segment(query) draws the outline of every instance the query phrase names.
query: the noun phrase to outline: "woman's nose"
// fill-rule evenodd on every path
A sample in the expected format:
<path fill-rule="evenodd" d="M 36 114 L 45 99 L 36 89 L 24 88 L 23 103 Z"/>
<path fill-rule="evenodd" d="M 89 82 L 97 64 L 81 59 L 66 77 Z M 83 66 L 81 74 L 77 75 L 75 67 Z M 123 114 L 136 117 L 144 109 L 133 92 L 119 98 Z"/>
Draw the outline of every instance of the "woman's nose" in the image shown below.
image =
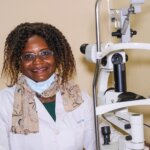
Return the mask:
<path fill-rule="evenodd" d="M 37 55 L 34 59 L 32 63 L 35 64 L 43 63 L 44 61 L 44 59 L 38 55 Z"/>

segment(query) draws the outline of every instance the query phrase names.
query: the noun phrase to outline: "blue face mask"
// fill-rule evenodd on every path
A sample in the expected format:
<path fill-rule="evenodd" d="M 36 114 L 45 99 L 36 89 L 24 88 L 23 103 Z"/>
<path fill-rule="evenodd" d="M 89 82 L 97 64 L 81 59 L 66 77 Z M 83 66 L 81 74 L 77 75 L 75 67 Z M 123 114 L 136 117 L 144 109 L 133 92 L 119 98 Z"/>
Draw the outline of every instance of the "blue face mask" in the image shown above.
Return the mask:
<path fill-rule="evenodd" d="M 25 78 L 27 82 L 27 83 L 32 90 L 40 94 L 47 89 L 48 89 L 51 84 L 55 79 L 55 74 L 53 74 L 48 80 L 41 82 L 36 82 L 27 77 L 25 77 Z"/>

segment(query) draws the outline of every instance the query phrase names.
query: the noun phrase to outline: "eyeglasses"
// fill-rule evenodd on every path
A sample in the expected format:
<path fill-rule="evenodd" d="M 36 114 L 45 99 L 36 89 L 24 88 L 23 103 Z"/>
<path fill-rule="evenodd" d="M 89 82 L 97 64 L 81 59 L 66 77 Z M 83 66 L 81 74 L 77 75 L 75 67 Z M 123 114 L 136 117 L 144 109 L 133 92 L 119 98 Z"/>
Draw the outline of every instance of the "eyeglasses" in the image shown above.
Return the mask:
<path fill-rule="evenodd" d="M 21 56 L 21 60 L 27 62 L 34 61 L 38 56 L 39 58 L 45 60 L 43 59 L 48 59 L 52 57 L 54 55 L 54 51 L 47 49 L 49 50 L 45 49 L 47 50 L 43 50 L 39 52 L 37 53 L 39 54 L 31 53 L 23 53 Z"/>

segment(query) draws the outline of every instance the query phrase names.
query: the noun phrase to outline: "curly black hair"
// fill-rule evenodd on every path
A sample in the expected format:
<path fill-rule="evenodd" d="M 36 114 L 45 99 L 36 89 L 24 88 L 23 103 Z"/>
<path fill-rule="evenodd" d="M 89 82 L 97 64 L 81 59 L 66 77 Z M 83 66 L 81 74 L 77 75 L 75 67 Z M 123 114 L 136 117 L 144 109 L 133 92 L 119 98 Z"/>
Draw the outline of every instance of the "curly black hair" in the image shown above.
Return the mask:
<path fill-rule="evenodd" d="M 13 30 L 10 33 L 6 39 L 4 50 L 4 61 L 2 71 L 2 75 L 6 75 L 6 77 L 10 77 L 10 85 L 12 86 L 17 82 L 18 76 L 20 72 L 20 64 L 21 58 L 20 60 L 22 50 L 24 49 L 25 45 L 29 38 L 35 35 L 37 35 L 43 38 L 47 44 L 49 48 L 52 48 L 55 52 L 56 67 L 60 76 L 62 77 L 62 83 L 63 83 L 67 82 L 72 75 L 76 72 L 75 60 L 73 56 L 71 48 L 68 42 L 62 32 L 60 31 L 55 27 L 49 24 L 45 23 L 38 22 L 34 23 L 24 22 L 26 23 L 22 23 L 19 25 Z"/>

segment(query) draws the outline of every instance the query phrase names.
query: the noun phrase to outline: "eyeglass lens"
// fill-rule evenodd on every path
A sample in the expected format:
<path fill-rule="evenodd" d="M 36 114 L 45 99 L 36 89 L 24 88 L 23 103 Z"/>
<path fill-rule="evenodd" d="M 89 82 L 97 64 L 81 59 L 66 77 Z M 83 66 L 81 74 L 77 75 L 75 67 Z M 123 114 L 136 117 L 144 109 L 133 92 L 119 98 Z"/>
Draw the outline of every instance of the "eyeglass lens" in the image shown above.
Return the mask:
<path fill-rule="evenodd" d="M 36 59 L 37 56 L 41 58 L 42 59 L 46 59 L 54 55 L 54 51 L 50 50 L 44 50 L 40 51 L 38 54 L 32 53 L 25 53 L 21 55 L 21 59 L 24 61 L 34 61 L 32 60 Z"/>

